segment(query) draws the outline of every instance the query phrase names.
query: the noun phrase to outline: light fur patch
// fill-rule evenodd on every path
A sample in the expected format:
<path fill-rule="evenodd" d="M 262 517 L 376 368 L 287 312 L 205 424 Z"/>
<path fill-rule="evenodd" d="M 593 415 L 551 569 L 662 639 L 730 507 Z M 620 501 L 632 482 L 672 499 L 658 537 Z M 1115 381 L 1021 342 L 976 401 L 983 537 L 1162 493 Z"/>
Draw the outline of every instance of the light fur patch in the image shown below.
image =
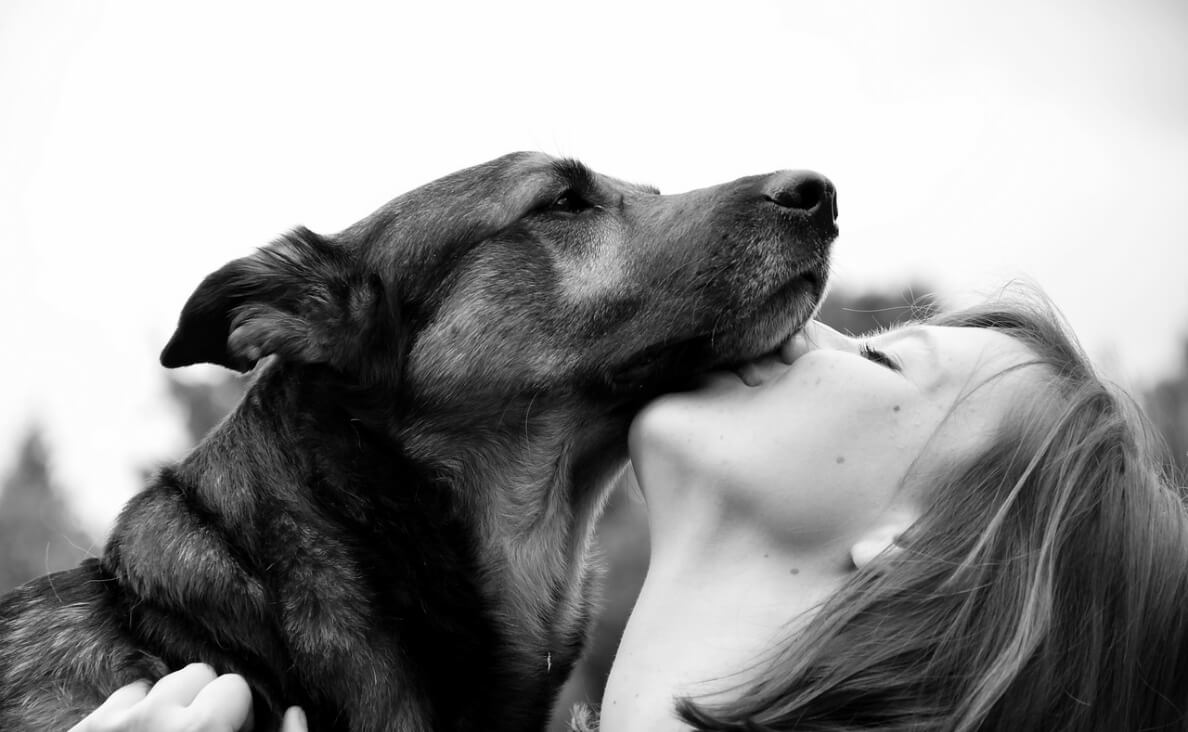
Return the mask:
<path fill-rule="evenodd" d="M 603 301 L 608 297 L 621 291 L 628 277 L 628 258 L 622 252 L 624 237 L 617 226 L 599 227 L 595 237 L 587 243 L 586 249 L 577 256 L 558 256 L 554 262 L 558 275 L 558 286 L 563 298 L 572 303 L 580 305 L 593 301 Z"/>

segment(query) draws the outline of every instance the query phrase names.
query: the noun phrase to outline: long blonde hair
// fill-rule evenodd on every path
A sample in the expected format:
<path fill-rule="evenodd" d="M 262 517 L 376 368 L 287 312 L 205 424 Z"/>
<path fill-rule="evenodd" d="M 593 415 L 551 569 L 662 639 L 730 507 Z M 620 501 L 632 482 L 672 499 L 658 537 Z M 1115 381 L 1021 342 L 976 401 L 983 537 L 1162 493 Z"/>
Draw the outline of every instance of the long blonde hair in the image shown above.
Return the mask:
<path fill-rule="evenodd" d="M 1018 339 L 1034 351 L 1042 385 L 1017 404 L 982 455 L 951 468 L 930 485 L 930 506 L 902 540 L 905 550 L 858 573 L 818 611 L 805 629 L 777 648 L 729 703 L 710 706 L 686 698 L 678 703 L 678 716 L 696 729 L 720 731 L 825 730 L 1060 732 L 1188 729 L 1188 511 L 1154 450 L 1157 440 L 1131 399 L 1099 378 L 1052 306 L 1034 295 L 1028 299 L 1006 298 L 929 320 L 936 325 L 995 329 Z"/>

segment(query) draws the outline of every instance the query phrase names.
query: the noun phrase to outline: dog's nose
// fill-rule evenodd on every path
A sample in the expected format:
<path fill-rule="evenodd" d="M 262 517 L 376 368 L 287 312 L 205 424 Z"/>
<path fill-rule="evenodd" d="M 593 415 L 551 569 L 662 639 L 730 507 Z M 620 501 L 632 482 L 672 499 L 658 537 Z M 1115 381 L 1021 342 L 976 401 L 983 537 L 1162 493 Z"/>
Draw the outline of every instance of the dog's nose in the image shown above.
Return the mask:
<path fill-rule="evenodd" d="M 836 188 L 828 178 L 813 171 L 784 171 L 772 175 L 765 183 L 763 191 L 764 198 L 783 208 L 802 211 L 811 215 L 815 215 L 832 222 L 837 220 L 838 210 Z"/>

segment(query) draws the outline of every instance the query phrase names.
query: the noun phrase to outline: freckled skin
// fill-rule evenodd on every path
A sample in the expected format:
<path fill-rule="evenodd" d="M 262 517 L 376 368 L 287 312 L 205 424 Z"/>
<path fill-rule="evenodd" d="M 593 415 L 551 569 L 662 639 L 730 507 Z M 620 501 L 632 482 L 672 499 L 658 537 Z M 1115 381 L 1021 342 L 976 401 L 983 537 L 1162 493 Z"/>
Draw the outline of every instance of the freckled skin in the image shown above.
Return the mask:
<path fill-rule="evenodd" d="M 916 338 L 897 339 L 895 330 L 868 340 L 904 361 L 902 374 L 861 356 L 860 343 L 815 322 L 800 340 L 805 343 L 790 364 L 771 356 L 754 363 L 756 386 L 749 386 L 729 372 L 711 375 L 698 390 L 667 395 L 649 404 L 632 425 L 632 457 L 642 483 L 653 471 L 664 484 L 668 476 L 679 475 L 689 491 L 710 491 L 745 508 L 756 522 L 779 534 L 800 527 L 787 540 L 812 546 L 819 542 L 841 542 L 885 509 L 913 466 L 926 473 L 928 461 L 916 462 L 925 453 L 935 458 L 958 455 L 981 439 L 1009 401 L 995 401 L 993 388 L 979 390 L 952 415 L 959 396 L 968 386 L 1031 356 L 1024 346 L 1002 333 L 978 329 L 928 328 L 929 345 Z"/>

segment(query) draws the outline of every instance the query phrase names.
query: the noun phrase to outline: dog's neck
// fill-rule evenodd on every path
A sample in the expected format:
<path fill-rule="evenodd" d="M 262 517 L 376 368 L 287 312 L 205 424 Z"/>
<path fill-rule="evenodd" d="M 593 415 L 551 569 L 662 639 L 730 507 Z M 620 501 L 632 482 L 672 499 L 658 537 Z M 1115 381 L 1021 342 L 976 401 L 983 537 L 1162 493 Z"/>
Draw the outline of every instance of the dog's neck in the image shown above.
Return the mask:
<path fill-rule="evenodd" d="M 590 399 L 580 403 L 572 393 L 559 400 L 542 393 L 504 399 L 489 415 L 470 409 L 470 418 L 448 412 L 414 416 L 398 426 L 395 439 L 405 451 L 450 487 L 471 519 L 483 594 L 491 605 L 504 646 L 500 658 L 506 678 L 545 679 L 554 691 L 563 683 L 584 646 L 593 616 L 591 585 L 598 582 L 597 564 L 589 560 L 595 526 L 615 479 L 626 465 L 627 413 L 608 412 L 608 400 Z M 457 431 L 458 423 L 470 426 L 464 435 Z"/>
<path fill-rule="evenodd" d="M 293 703 L 391 722 L 416 706 L 454 719 L 481 720 L 489 729 L 542 727 L 551 702 L 580 651 L 590 620 L 586 550 L 612 472 L 624 462 L 613 450 L 579 451 L 571 436 L 583 433 L 598 444 L 613 440 L 564 423 L 564 411 L 533 408 L 532 429 L 501 439 L 478 424 L 472 433 L 444 438 L 423 430 L 419 439 L 439 439 L 437 464 L 406 457 L 417 450 L 410 424 L 386 434 L 351 413 L 314 371 L 277 365 L 266 368 L 237 410 L 178 465 L 163 472 L 155 485 L 133 500 L 112 537 L 105 562 L 137 596 L 155 596 L 148 586 L 176 587 L 178 575 L 188 577 L 174 607 L 143 610 L 142 634 L 177 632 L 175 619 L 203 609 L 209 634 L 194 644 L 221 646 L 231 669 L 273 668 L 272 673 L 249 673 L 265 700 L 278 707 Z M 201 537 L 202 546 L 170 545 L 169 536 Z M 292 673 L 309 698 L 294 700 Z"/>
<path fill-rule="evenodd" d="M 568 408 L 539 397 L 506 403 L 499 418 L 517 425 L 513 430 L 488 429 L 479 422 L 468 435 L 437 433 L 414 424 L 401 430 L 399 442 L 415 455 L 434 455 L 433 467 L 466 506 L 467 514 L 472 517 L 484 594 L 495 608 L 501 635 L 508 641 L 503 657 L 511 674 L 544 675 L 561 684 L 579 655 L 592 619 L 590 583 L 598 581 L 588 556 L 596 523 L 615 479 L 626 465 L 626 422 L 621 418 L 591 417 L 592 409 Z"/>

